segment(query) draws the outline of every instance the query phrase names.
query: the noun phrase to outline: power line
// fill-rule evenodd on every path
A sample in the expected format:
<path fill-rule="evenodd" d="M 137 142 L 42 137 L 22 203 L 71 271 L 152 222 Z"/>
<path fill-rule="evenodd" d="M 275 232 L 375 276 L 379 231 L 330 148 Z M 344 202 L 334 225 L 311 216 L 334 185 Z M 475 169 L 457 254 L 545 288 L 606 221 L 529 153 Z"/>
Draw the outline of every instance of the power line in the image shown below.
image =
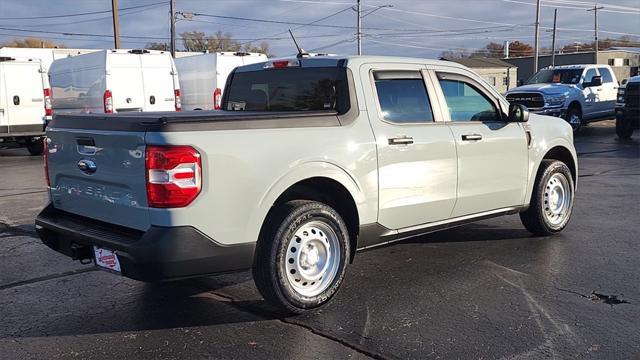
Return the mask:
<path fill-rule="evenodd" d="M 25 26 L 30 28 L 37 27 L 47 27 L 64 25 L 68 26 L 69 25 L 74 25 L 82 23 L 87 23 L 105 20 L 111 20 L 112 16 L 110 15 L 108 16 L 91 19 L 76 21 L 72 23 L 67 22 L 49 23 L 33 25 L 29 24 L 30 25 L 17 25 L 9 24 L 4 26 Z M 119 17 L 140 13 L 159 8 L 168 5 L 164 3 L 161 3 L 156 5 L 150 6 L 147 8 L 131 11 L 124 13 L 120 13 L 121 9 L 119 12 Z"/>
<path fill-rule="evenodd" d="M 67 14 L 55 15 L 45 16 L 23 17 L 6 17 L 0 18 L 0 20 L 28 20 L 37 19 L 60 18 L 64 18 L 82 16 L 100 14 L 107 13 L 111 13 L 111 10 L 105 10 L 103 11 L 99 11 L 79 13 Z M 120 8 L 117 10 L 128 10 L 157 5 L 162 4 L 166 4 L 163 2 L 158 2 L 154 3 L 147 4 L 134 6 L 124 8 Z"/>

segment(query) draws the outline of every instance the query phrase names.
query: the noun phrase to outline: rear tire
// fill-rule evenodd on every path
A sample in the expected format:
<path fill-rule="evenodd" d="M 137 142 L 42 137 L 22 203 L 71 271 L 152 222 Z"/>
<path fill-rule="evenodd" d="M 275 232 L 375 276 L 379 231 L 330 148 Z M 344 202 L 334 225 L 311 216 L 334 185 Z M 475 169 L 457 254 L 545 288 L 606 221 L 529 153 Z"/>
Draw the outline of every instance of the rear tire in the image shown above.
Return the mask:
<path fill-rule="evenodd" d="M 634 129 L 632 121 L 623 116 L 624 117 L 620 117 L 616 118 L 616 132 L 618 136 L 621 140 L 628 140 L 631 138 Z"/>
<path fill-rule="evenodd" d="M 526 211 L 520 213 L 521 220 L 526 229 L 532 233 L 539 236 L 547 236 L 562 231 L 566 226 L 572 214 L 575 186 L 570 169 L 563 162 L 556 160 L 543 160 L 538 171 L 529 207 Z"/>
<path fill-rule="evenodd" d="M 37 138 L 37 139 L 29 141 L 26 146 L 31 156 L 38 156 L 43 154 L 44 152 L 44 139 L 42 138 Z"/>
<path fill-rule="evenodd" d="M 279 205 L 273 209 L 259 237 L 254 258 L 253 275 L 256 286 L 266 301 L 280 309 L 290 313 L 302 313 L 321 306 L 329 302 L 337 292 L 343 280 L 350 255 L 349 236 L 346 224 L 335 210 L 328 206 L 319 202 L 303 200 L 295 200 Z"/>

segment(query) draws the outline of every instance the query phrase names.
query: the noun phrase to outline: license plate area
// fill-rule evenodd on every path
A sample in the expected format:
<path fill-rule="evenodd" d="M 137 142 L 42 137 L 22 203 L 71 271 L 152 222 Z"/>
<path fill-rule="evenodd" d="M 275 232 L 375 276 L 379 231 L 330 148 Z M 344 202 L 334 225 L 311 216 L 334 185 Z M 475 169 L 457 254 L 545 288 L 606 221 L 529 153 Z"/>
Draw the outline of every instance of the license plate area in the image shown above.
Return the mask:
<path fill-rule="evenodd" d="M 95 246 L 93 246 L 94 258 L 96 266 L 102 269 L 120 274 L 121 273 L 121 269 L 118 257 L 116 251 Z"/>

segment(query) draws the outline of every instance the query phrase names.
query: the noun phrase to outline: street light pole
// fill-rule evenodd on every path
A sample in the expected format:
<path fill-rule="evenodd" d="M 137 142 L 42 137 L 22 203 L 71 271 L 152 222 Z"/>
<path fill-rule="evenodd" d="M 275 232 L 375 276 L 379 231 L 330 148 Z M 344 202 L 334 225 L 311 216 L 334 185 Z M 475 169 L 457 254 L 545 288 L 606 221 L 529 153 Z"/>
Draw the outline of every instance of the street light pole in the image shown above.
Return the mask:
<path fill-rule="evenodd" d="M 357 55 L 362 55 L 362 15 L 361 0 L 357 0 L 357 31 L 356 35 L 357 39 Z"/>
<path fill-rule="evenodd" d="M 119 49 L 121 47 L 120 40 L 119 29 L 118 8 L 118 1 L 116 0 L 112 0 L 112 9 L 113 25 L 114 39 L 114 43 L 115 49 Z"/>
<path fill-rule="evenodd" d="M 552 47 L 552 68 L 555 68 L 556 45 L 556 33 L 557 27 L 556 29 L 557 13 L 557 9 L 555 9 L 554 12 L 554 23 L 553 28 Z"/>
<path fill-rule="evenodd" d="M 535 34 L 534 46 L 535 46 L 534 63 L 534 67 L 533 74 L 537 73 L 538 69 L 539 53 L 539 35 L 540 21 L 540 17 L 541 1 L 537 0 L 536 11 Z"/>
<path fill-rule="evenodd" d="M 175 27 L 176 19 L 175 4 L 175 0 L 170 0 L 170 26 L 171 38 L 170 42 L 171 42 L 170 46 L 171 50 L 171 56 L 175 59 L 176 43 L 176 31 Z"/>
<path fill-rule="evenodd" d="M 592 9 L 588 9 L 587 11 L 593 11 L 594 13 L 594 38 L 595 42 L 594 46 L 595 52 L 595 59 L 594 64 L 598 63 L 599 48 L 598 31 L 598 10 L 604 9 L 603 5 L 598 7 L 596 3 Z"/>

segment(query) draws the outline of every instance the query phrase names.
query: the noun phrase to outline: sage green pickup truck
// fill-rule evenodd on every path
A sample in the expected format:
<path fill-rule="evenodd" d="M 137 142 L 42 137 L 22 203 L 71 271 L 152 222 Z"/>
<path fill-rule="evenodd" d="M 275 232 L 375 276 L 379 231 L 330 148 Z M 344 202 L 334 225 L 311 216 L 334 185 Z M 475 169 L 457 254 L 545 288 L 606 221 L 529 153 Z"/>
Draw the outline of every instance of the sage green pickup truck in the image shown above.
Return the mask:
<path fill-rule="evenodd" d="M 256 285 L 264 298 L 285 310 L 299 314 L 327 303 L 337 292 L 357 251 L 494 216 L 519 214 L 525 227 L 534 234 L 548 236 L 565 228 L 571 216 L 576 187 L 577 161 L 571 126 L 561 119 L 528 113 L 524 105 L 511 105 L 494 89 L 468 68 L 449 62 L 393 57 L 366 57 L 300 56 L 239 67 L 229 76 L 222 102 L 222 111 L 57 115 L 48 127 L 46 145 L 46 172 L 51 203 L 36 217 L 36 228 L 44 244 L 70 257 L 131 278 L 150 282 L 252 269 Z"/>

